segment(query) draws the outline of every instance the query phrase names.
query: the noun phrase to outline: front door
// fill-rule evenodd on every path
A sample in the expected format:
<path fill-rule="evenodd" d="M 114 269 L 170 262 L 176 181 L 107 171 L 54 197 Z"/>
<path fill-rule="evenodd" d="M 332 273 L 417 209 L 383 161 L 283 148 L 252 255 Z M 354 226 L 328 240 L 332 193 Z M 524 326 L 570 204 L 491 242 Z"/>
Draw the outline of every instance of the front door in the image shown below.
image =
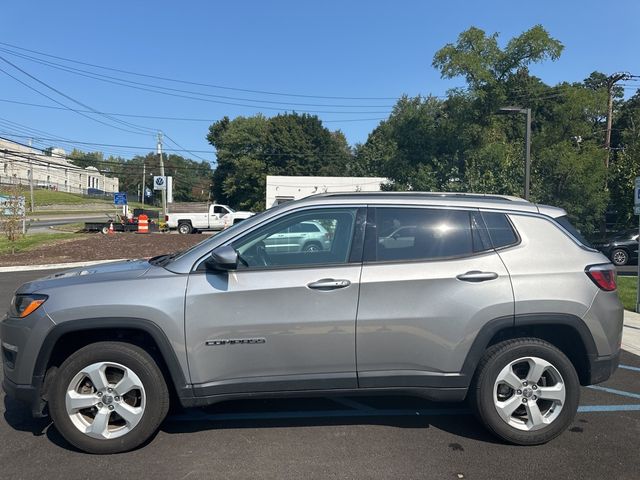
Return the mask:
<path fill-rule="evenodd" d="M 351 388 L 356 387 L 355 348 L 355 321 L 357 308 L 362 246 L 364 209 L 352 208 L 332 208 L 301 211 L 270 221 L 235 240 L 231 244 L 239 253 L 240 262 L 237 270 L 228 272 L 196 271 L 190 275 L 187 288 L 185 311 L 187 349 L 191 379 L 197 394 L 206 395 L 255 391 L 273 391 L 307 389 Z M 277 238 L 279 242 L 288 243 L 286 236 L 310 223 L 326 228 L 327 238 L 321 248 L 309 249 L 300 248 L 282 249 L 266 248 Z"/>

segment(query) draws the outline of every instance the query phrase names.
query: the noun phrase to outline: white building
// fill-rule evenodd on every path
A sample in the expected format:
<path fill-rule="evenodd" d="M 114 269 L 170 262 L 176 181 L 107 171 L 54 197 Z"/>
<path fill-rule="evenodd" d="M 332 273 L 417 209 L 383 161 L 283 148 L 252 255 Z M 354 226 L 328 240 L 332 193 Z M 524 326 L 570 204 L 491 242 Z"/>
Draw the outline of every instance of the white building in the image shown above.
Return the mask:
<path fill-rule="evenodd" d="M 380 177 L 326 177 L 304 176 L 266 176 L 266 208 L 270 208 L 284 202 L 295 200 L 319 193 L 352 192 L 371 192 L 380 191 L 382 184 L 389 183 L 388 179 Z"/>
<path fill-rule="evenodd" d="M 30 177 L 33 173 L 33 184 L 35 188 L 43 188 L 79 194 L 100 193 L 112 194 L 119 190 L 119 178 L 108 177 L 101 173 L 94 167 L 88 167 L 84 169 L 75 165 L 66 158 L 66 151 L 56 148 L 51 150 L 51 155 L 46 155 L 40 150 L 1 138 L 0 139 L 0 186 L 10 184 L 29 185 Z"/>

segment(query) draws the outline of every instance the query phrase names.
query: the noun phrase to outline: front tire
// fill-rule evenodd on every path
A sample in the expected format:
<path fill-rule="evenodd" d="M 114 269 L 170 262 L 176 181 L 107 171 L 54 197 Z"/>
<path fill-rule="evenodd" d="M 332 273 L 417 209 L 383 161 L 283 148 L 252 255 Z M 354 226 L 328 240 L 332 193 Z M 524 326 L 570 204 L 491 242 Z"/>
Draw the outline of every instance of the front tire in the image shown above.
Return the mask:
<path fill-rule="evenodd" d="M 98 342 L 83 347 L 67 358 L 58 369 L 49 393 L 49 406 L 54 425 L 67 441 L 82 451 L 98 454 L 112 454 L 132 450 L 151 438 L 167 414 L 169 406 L 169 393 L 162 373 L 153 359 L 145 350 L 130 344 L 118 342 Z"/>
<path fill-rule="evenodd" d="M 471 404 L 479 420 L 494 434 L 511 443 L 521 445 L 536 445 L 546 443 L 559 435 L 572 423 L 578 408 L 580 392 L 580 383 L 575 369 L 569 359 L 559 350 L 549 343 L 537 338 L 521 338 L 501 342 L 491 347 L 485 354 L 478 367 L 470 393 Z"/>

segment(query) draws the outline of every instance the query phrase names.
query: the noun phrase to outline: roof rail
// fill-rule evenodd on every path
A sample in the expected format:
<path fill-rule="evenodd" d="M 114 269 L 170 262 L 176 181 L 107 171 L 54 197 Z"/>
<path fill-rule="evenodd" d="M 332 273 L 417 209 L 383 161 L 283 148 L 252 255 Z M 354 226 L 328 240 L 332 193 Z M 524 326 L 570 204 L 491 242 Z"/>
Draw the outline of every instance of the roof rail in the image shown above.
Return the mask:
<path fill-rule="evenodd" d="M 333 197 L 364 196 L 377 197 L 399 197 L 440 198 L 450 198 L 467 199 L 471 200 L 476 199 L 481 200 L 508 201 L 525 202 L 527 201 L 519 197 L 513 196 L 493 194 L 470 193 L 460 192 L 422 192 L 416 191 L 394 192 L 386 192 L 379 191 L 375 192 L 337 192 L 316 194 L 312 196 Z"/>

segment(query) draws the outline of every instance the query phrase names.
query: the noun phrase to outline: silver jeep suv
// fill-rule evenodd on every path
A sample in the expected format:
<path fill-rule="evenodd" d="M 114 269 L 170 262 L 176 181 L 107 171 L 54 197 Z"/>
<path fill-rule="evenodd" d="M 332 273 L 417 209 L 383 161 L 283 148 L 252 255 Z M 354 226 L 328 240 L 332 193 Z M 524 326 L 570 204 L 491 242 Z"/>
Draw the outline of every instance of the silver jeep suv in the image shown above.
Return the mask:
<path fill-rule="evenodd" d="M 481 422 L 505 441 L 526 445 L 545 443 L 563 432 L 573 420 L 579 402 L 580 386 L 605 381 L 617 367 L 621 342 L 623 310 L 616 291 L 616 273 L 606 257 L 589 247 L 559 208 L 533 204 L 514 197 L 425 193 L 371 193 L 363 194 L 323 194 L 278 206 L 244 221 L 182 253 L 71 270 L 25 284 L 18 289 L 0 330 L 5 392 L 30 403 L 34 416 L 50 414 L 59 432 L 74 446 L 92 453 L 113 453 L 133 449 L 151 437 L 167 415 L 170 398 L 187 407 L 252 396 L 405 393 L 443 401 L 469 401 Z M 269 238 L 319 224 L 326 232 L 322 249 L 268 249 Z"/>

